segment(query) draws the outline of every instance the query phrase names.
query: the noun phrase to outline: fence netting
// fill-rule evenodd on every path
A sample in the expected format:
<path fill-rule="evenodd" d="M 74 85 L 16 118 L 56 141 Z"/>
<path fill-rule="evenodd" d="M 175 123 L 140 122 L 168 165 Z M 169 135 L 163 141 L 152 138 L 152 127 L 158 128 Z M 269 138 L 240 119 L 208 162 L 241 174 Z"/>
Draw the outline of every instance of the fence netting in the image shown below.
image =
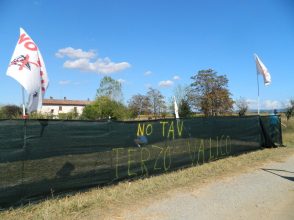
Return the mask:
<path fill-rule="evenodd" d="M 0 120 L 0 206 L 8 206 L 25 202 L 30 199 L 44 196 L 52 193 L 98 185 L 108 184 L 122 179 L 133 178 L 171 171 L 179 168 L 198 165 L 231 155 L 236 155 L 243 152 L 282 144 L 281 124 L 279 116 L 222 117 L 182 119 L 128 122 L 104 121 L 76 121 L 42 120 Z"/>

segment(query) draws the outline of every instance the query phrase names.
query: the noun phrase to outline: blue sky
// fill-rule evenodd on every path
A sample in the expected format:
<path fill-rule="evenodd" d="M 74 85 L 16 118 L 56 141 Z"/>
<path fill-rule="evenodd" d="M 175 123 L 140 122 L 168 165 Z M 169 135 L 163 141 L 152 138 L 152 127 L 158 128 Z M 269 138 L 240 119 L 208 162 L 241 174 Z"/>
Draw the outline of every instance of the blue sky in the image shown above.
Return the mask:
<path fill-rule="evenodd" d="M 167 98 L 173 95 L 174 88 L 178 85 L 188 85 L 193 81 L 189 78 L 200 70 L 211 68 L 222 74 L 226 74 L 229 80 L 229 88 L 234 98 L 244 97 L 249 101 L 252 108 L 256 108 L 257 91 L 256 72 L 253 54 L 257 53 L 271 74 L 272 84 L 266 88 L 260 75 L 260 89 L 262 108 L 278 108 L 287 105 L 289 99 L 294 98 L 294 0 L 224 0 L 220 1 L 204 0 L 169 0 L 76 0 L 68 1 L 46 0 L 19 1 L 15 0 L 0 0 L 0 83 L 0 104 L 21 104 L 21 89 L 17 82 L 5 74 L 19 35 L 19 28 L 23 27 L 38 46 L 43 55 L 50 81 L 46 97 L 77 99 L 94 99 L 101 77 L 108 75 L 122 82 L 125 102 L 136 93 L 145 94 L 149 86 L 160 90 Z"/>

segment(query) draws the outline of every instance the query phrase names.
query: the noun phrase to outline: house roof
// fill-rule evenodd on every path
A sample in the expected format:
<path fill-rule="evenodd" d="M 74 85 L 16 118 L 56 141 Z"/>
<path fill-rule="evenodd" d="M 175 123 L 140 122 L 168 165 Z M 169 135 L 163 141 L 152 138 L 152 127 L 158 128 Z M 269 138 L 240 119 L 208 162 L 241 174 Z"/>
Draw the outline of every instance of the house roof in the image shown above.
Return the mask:
<path fill-rule="evenodd" d="M 82 100 L 75 100 L 59 99 L 43 99 L 43 105 L 59 105 L 59 106 L 61 105 L 65 106 L 63 105 L 78 106 L 84 106 L 92 103 L 90 102 L 92 101 Z"/>

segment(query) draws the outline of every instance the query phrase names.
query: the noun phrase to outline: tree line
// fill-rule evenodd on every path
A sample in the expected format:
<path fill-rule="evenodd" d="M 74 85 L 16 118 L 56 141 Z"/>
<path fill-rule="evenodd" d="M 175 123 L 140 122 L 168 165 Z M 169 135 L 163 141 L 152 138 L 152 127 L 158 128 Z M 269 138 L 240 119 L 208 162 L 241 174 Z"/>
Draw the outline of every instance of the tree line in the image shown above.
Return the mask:
<path fill-rule="evenodd" d="M 66 113 L 61 113 L 58 118 L 61 119 L 83 119 L 87 120 L 108 119 L 121 120 L 139 118 L 142 116 L 146 116 L 150 119 L 164 118 L 174 113 L 173 99 L 172 96 L 167 104 L 165 98 L 159 90 L 154 88 L 149 88 L 146 94 L 135 94 L 128 100 L 127 105 L 123 103 L 122 83 L 108 76 L 103 77 L 97 90 L 95 100 L 84 108 L 82 116 L 74 112 Z M 192 83 L 187 86 L 178 85 L 174 91 L 174 96 L 178 104 L 179 112 L 180 117 L 191 117 L 195 112 L 199 112 L 206 116 L 219 116 L 232 114 L 234 103 L 240 116 L 244 116 L 248 109 L 248 102 L 243 98 L 234 101 L 231 97 L 232 95 L 228 87 L 229 80 L 226 75 L 218 75 L 217 72 L 211 69 L 199 71 L 191 77 Z M 22 111 L 20 107 L 13 105 L 8 105 L 0 108 L 0 118 L 20 118 Z M 286 112 L 287 120 L 294 114 L 294 100 L 289 101 L 291 105 Z M 38 113 L 32 113 L 29 118 L 54 118 L 49 114 L 46 115 Z"/>
<path fill-rule="evenodd" d="M 158 89 L 153 88 L 149 88 L 146 94 L 134 94 L 128 101 L 128 105 L 126 106 L 122 104 L 122 89 L 120 83 L 110 77 L 107 76 L 102 79 L 98 88 L 95 101 L 90 105 L 85 107 L 82 116 L 88 119 L 106 118 L 107 116 L 116 119 L 137 118 L 142 115 L 146 115 L 155 119 L 160 118 L 165 118 L 169 113 L 173 113 L 173 106 L 172 97 L 170 102 L 166 104 L 166 99 Z M 192 81 L 190 85 L 185 87 L 179 86 L 175 92 L 175 96 L 179 107 L 179 113 L 180 117 L 191 117 L 193 112 L 198 111 L 202 112 L 205 116 L 215 116 L 224 115 L 232 112 L 234 102 L 228 88 L 228 80 L 225 74 L 218 76 L 216 71 L 209 69 L 199 71 L 198 73 L 191 77 Z"/>

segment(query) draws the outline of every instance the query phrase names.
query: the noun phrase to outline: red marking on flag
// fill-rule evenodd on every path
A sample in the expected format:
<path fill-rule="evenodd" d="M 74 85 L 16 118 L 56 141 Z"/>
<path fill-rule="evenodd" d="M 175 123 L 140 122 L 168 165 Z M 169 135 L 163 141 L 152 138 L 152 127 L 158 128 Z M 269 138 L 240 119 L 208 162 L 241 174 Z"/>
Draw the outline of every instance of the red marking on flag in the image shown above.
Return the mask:
<path fill-rule="evenodd" d="M 29 57 L 28 53 L 25 57 L 25 58 L 22 62 L 19 68 L 19 70 L 22 70 L 25 65 L 29 63 L 36 65 L 36 67 L 39 67 L 38 64 L 33 62 L 29 61 Z"/>
<path fill-rule="evenodd" d="M 43 86 L 42 88 L 42 92 L 45 92 L 45 88 Z"/>
<path fill-rule="evenodd" d="M 43 85 L 45 82 L 45 80 L 42 79 L 41 82 Z"/>
<path fill-rule="evenodd" d="M 29 63 L 29 55 L 26 55 L 25 59 L 23 60 L 21 66 L 20 65 L 19 70 L 22 70 L 24 66 L 28 63 Z"/>
<path fill-rule="evenodd" d="M 27 36 L 23 33 L 24 34 L 20 35 L 18 44 L 20 44 L 25 41 L 30 40 L 30 38 L 29 37 L 25 37 Z"/>
<path fill-rule="evenodd" d="M 32 41 L 30 37 L 27 37 L 24 33 L 21 35 L 20 36 L 18 44 L 22 44 L 24 42 L 24 46 L 26 49 L 33 51 L 37 51 L 38 48 L 37 48 L 36 44 Z M 28 42 L 26 42 L 24 41 L 27 41 Z"/>

